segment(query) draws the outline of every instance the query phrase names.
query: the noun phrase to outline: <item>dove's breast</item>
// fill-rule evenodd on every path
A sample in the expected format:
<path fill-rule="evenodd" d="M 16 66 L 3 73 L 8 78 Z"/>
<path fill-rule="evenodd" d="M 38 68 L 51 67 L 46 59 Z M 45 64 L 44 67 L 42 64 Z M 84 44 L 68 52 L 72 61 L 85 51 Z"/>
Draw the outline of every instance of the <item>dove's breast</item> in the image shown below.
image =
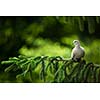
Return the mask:
<path fill-rule="evenodd" d="M 84 56 L 84 48 L 80 47 L 75 47 L 74 49 L 73 47 L 72 54 L 72 59 L 73 57 L 76 58 L 80 58 Z"/>

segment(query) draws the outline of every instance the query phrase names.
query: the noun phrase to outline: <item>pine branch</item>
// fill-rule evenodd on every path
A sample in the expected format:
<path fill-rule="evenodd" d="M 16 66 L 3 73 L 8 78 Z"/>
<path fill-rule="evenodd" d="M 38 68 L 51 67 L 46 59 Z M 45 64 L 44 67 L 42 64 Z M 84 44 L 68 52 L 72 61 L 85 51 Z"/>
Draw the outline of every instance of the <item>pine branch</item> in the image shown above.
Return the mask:
<path fill-rule="evenodd" d="M 39 72 L 40 74 L 40 79 L 44 81 L 45 82 L 99 82 L 100 74 L 100 65 L 92 63 L 86 63 L 86 61 L 84 60 L 79 61 L 81 62 L 75 62 L 71 59 L 66 59 L 62 57 L 58 56 L 54 57 L 43 56 L 33 57 L 20 56 L 16 57 L 13 57 L 8 59 L 8 61 L 2 61 L 2 64 L 5 64 L 9 66 L 5 69 L 5 72 L 9 72 L 14 71 L 17 73 L 17 71 L 21 69 L 23 71 L 15 77 L 19 78 L 17 77 L 24 77 L 25 79 L 26 74 L 30 73 L 29 74 L 29 81 L 31 78 L 31 82 L 34 82 L 34 78 L 33 74 L 36 68 L 37 68 L 41 71 Z"/>

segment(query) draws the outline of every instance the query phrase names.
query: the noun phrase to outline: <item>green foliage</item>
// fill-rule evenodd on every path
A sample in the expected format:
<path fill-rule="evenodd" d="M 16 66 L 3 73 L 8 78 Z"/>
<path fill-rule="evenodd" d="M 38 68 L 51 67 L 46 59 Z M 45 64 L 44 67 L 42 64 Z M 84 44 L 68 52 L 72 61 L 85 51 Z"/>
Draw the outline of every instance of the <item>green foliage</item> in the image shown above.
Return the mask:
<path fill-rule="evenodd" d="M 0 17 L 0 61 L 6 60 L 10 57 L 16 57 L 12 59 L 14 60 L 10 60 L 4 63 L 9 63 L 2 66 L 0 62 L 0 81 L 1 82 L 44 82 L 44 78 L 47 82 L 51 82 L 55 81 L 60 82 L 62 78 L 63 79 L 70 74 L 70 69 L 74 68 L 70 66 L 77 66 L 79 65 L 72 64 L 72 65 L 69 63 L 66 68 L 67 75 L 63 69 L 66 67 L 60 67 L 62 68 L 56 67 L 56 69 L 52 66 L 61 66 L 65 63 L 59 62 L 48 62 L 45 60 L 44 64 L 46 67 L 45 68 L 41 67 L 42 61 L 40 64 L 38 59 L 37 62 L 38 67 L 35 67 L 35 61 L 32 60 L 32 62 L 27 62 L 27 58 L 23 59 L 23 57 L 21 62 L 20 63 L 21 58 L 16 59 L 17 55 L 33 56 L 35 57 L 39 55 L 57 56 L 70 57 L 70 54 L 73 47 L 72 42 L 74 39 L 78 39 L 81 43 L 81 44 L 85 49 L 86 53 L 85 58 L 87 62 L 92 62 L 100 64 L 100 59 L 99 61 L 100 55 L 100 46 L 99 48 L 100 40 L 100 16 L 43 16 L 45 17 L 41 16 L 20 17 L 16 16 L 18 17 Z M 98 73 L 96 77 L 95 75 L 95 80 L 99 74 L 99 69 L 95 70 L 94 69 L 93 72 L 97 71 Z M 43 75 L 42 71 L 45 71 L 45 78 L 44 77 L 40 77 L 39 75 Z M 4 73 L 4 69 L 8 66 L 10 66 L 5 70 L 8 73 Z M 54 77 L 54 74 L 56 70 L 58 70 L 56 75 Z M 13 63 L 15 59 L 18 63 Z M 69 78 L 69 77 L 65 78 L 68 82 Z M 79 73 L 84 74 L 83 70 Z M 84 77 L 79 77 L 79 79 L 83 78 Z M 21 64 L 23 64 L 19 67 L 17 67 Z M 89 76 L 91 76 L 91 73 L 89 73 Z M 74 78 L 70 80 L 70 81 L 74 80 Z M 26 70 L 25 72 L 26 68 L 27 66 L 27 72 Z M 78 70 L 77 67 L 76 68 L 75 70 Z M 60 68 L 62 70 L 59 72 Z M 28 69 L 27 65 L 28 66 L 30 67 Z M 43 80 L 39 80 L 39 79 L 39 78 Z M 48 64 L 49 67 L 47 67 Z M 62 76 L 59 75 L 62 74 Z M 17 79 L 15 77 L 16 75 Z M 85 70 L 85 65 L 84 68 Z M 93 69 L 88 69 L 91 70 Z M 47 74 L 46 72 L 47 69 Z M 73 73 L 76 75 L 74 72 Z M 30 78 L 28 77 L 31 76 Z"/>
<path fill-rule="evenodd" d="M 88 46 L 85 46 L 84 44 L 84 46 L 86 53 L 85 59 L 89 62 L 92 62 L 100 64 L 100 58 L 99 60 L 100 56 L 100 45 L 99 47 L 100 40 L 98 39 L 94 39 L 96 40 L 90 41 L 92 43 L 86 45 Z"/>
<path fill-rule="evenodd" d="M 36 71 L 37 71 L 39 75 L 39 80 L 40 78 L 41 82 L 58 82 L 56 83 L 63 82 L 67 83 L 70 82 L 100 82 L 100 65 L 95 64 L 91 63 L 87 63 L 85 62 L 87 61 L 83 60 L 79 62 L 74 62 L 73 60 L 69 59 L 65 59 L 62 57 L 58 56 L 54 57 L 44 56 L 32 57 L 28 57 L 20 55 L 21 56 L 16 57 L 12 57 L 7 61 L 3 61 L 0 63 L 5 64 L 10 66 L 5 69 L 5 72 L 10 72 L 8 71 L 15 72 L 19 70 L 21 70 L 21 72 L 15 77 L 18 78 L 20 77 L 25 78 L 28 73 L 29 77 L 29 80 L 32 80 L 29 82 L 34 82 L 34 77 L 33 72 Z"/>
<path fill-rule="evenodd" d="M 100 16 L 95 16 L 97 17 L 91 16 L 76 16 L 78 17 L 72 16 L 66 16 L 68 17 L 64 16 L 66 17 L 57 17 L 58 20 L 63 23 L 67 25 L 70 24 L 70 25 L 74 25 L 74 28 L 76 26 L 81 30 L 79 31 L 84 31 L 85 29 L 85 24 L 86 22 L 88 27 L 88 31 L 91 35 L 91 33 L 94 33 L 96 28 L 95 28 L 97 23 L 98 25 L 100 22 Z"/>

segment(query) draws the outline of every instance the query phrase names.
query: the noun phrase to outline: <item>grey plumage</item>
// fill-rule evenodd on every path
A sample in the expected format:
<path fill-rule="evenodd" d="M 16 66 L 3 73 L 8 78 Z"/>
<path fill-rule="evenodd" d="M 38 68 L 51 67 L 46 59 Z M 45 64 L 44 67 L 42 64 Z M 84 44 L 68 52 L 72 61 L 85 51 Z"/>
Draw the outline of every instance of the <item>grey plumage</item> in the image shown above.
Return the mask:
<path fill-rule="evenodd" d="M 80 61 L 83 56 L 84 58 L 85 53 L 84 48 L 80 46 L 80 42 L 78 40 L 74 40 L 73 43 L 75 46 L 72 51 L 71 56 L 71 58 L 75 61 Z"/>

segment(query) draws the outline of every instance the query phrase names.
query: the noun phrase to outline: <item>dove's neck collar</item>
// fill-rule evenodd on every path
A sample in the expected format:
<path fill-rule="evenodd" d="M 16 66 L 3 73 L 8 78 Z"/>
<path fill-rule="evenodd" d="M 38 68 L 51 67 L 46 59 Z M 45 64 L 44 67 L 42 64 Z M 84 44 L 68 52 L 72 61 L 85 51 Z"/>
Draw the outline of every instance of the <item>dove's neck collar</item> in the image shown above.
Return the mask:
<path fill-rule="evenodd" d="M 76 44 L 75 47 L 80 47 L 80 44 Z"/>

